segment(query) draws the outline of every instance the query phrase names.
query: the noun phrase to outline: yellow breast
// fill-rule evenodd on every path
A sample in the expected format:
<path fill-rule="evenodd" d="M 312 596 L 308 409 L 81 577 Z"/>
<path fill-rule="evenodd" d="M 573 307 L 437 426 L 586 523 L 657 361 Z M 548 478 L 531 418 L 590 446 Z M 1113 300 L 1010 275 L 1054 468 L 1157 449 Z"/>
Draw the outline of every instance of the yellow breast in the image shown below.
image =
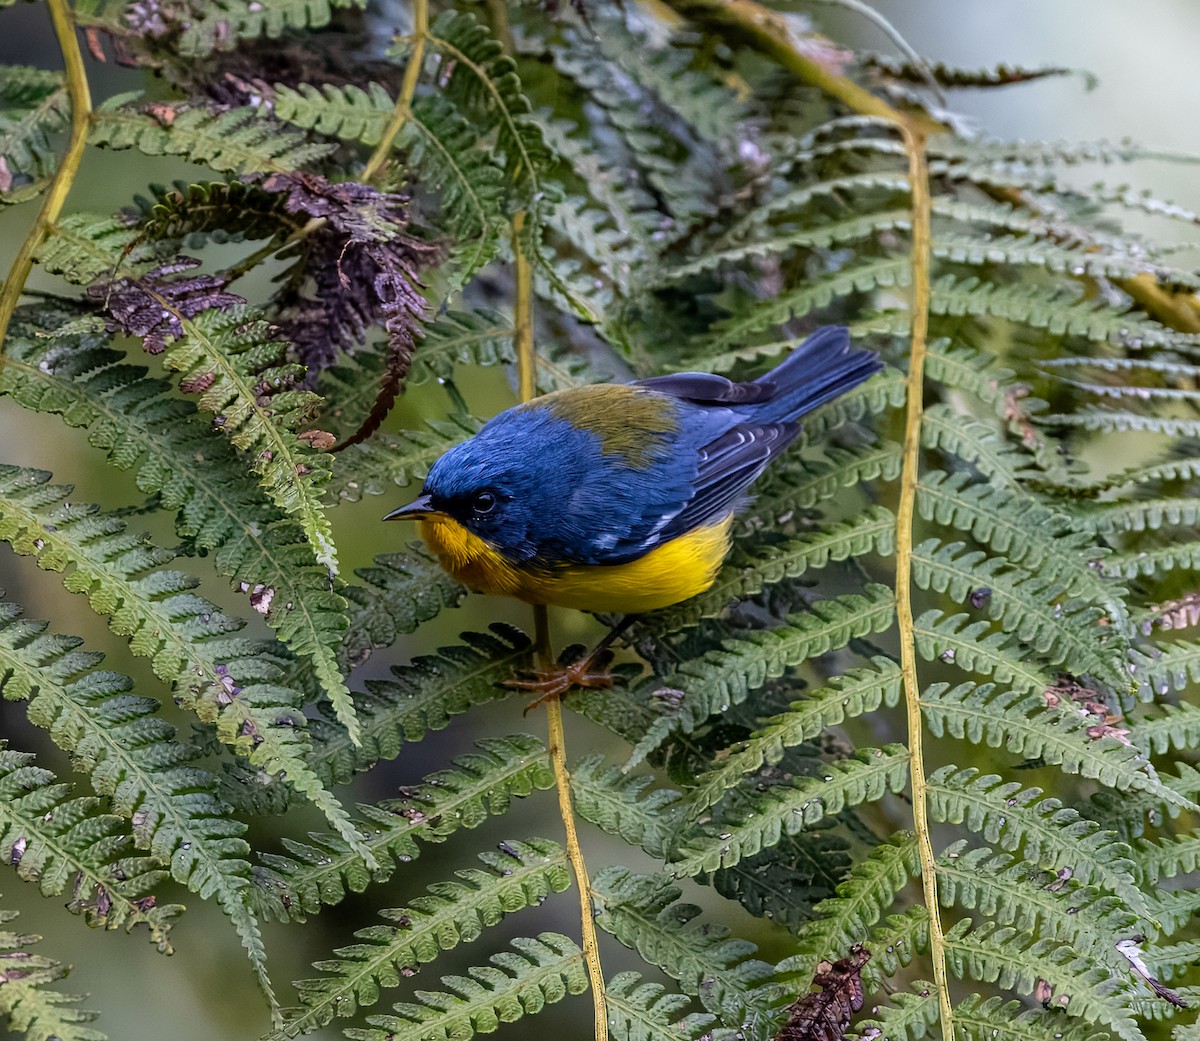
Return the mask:
<path fill-rule="evenodd" d="M 486 594 L 511 596 L 529 603 L 554 605 L 596 612 L 641 613 L 681 602 L 707 589 L 714 580 L 730 544 L 731 515 L 711 525 L 694 530 L 656 548 L 634 561 L 612 565 L 570 565 L 556 570 L 522 570 L 509 565 L 492 546 L 447 516 L 435 515 L 421 521 L 421 534 L 447 571 L 467 587 Z"/>

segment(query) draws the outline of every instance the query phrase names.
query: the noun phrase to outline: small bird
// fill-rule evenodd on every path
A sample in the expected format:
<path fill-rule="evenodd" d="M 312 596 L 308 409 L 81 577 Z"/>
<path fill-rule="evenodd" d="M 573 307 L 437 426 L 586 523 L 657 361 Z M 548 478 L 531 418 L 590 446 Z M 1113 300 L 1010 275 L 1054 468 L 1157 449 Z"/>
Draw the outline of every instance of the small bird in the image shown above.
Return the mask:
<path fill-rule="evenodd" d="M 851 347 L 847 328 L 827 327 L 814 332 L 777 367 L 755 381 L 740 383 L 710 373 L 677 373 L 624 384 L 595 384 L 550 393 L 499 413 L 474 436 L 447 451 L 432 465 L 418 499 L 386 515 L 385 520 L 419 519 L 422 536 L 450 574 L 474 591 L 514 597 L 529 603 L 634 615 L 682 602 L 712 585 L 729 548 L 733 517 L 752 483 L 801 430 L 798 418 L 846 392 L 882 368 L 875 352 Z M 588 668 L 624 625 L 566 675 L 516 685 L 557 694 L 571 684 L 604 685 Z"/>

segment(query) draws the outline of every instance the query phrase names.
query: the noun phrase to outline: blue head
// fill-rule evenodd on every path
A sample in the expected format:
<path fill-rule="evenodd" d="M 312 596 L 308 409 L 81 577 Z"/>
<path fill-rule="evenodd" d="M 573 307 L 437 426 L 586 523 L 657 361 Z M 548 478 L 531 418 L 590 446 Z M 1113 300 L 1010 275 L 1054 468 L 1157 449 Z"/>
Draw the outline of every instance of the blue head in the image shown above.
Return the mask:
<path fill-rule="evenodd" d="M 610 563 L 645 552 L 644 540 L 668 511 L 677 510 L 690 493 L 690 479 L 696 465 L 689 452 L 676 459 L 674 437 L 679 425 L 672 400 L 626 386 L 596 385 L 547 396 L 528 406 L 519 406 L 498 415 L 474 437 L 446 452 L 430 469 L 419 500 L 389 515 L 389 519 L 435 514 L 446 515 L 496 549 L 510 564 L 538 568 L 567 563 Z"/>

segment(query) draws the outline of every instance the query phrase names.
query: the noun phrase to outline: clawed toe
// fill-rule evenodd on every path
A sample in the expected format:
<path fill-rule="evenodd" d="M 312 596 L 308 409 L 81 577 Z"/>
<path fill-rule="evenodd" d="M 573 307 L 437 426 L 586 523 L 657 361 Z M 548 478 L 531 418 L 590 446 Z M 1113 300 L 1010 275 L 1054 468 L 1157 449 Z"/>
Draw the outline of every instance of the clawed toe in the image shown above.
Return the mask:
<path fill-rule="evenodd" d="M 526 678 L 515 678 L 504 681 L 504 686 L 540 695 L 525 708 L 524 714 L 552 698 L 560 697 L 574 687 L 590 689 L 610 689 L 613 685 L 613 678 L 607 667 L 613 655 L 607 652 L 597 656 L 590 655 L 574 663 L 536 670 Z"/>

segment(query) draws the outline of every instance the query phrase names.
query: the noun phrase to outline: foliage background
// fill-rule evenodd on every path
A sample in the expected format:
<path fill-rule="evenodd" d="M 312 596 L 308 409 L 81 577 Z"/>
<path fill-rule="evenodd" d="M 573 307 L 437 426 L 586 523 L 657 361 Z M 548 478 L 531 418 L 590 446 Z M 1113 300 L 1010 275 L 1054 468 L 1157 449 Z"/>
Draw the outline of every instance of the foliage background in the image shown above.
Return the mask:
<path fill-rule="evenodd" d="M 994 92 L 951 92 L 951 105 L 1000 137 L 1074 139 L 1135 137 L 1148 146 L 1200 152 L 1193 114 L 1200 110 L 1200 85 L 1193 73 L 1194 41 L 1200 37 L 1200 12 L 1190 0 L 1143 0 L 1135 5 L 1007 0 L 1004 4 L 883 0 L 873 5 L 892 20 L 921 54 L 966 67 L 983 67 L 1000 61 L 1030 66 L 1047 63 L 1090 69 L 1100 77 L 1100 86 L 1088 93 L 1078 78 L 1060 79 Z M 65 989 L 102 996 L 103 1027 L 114 1039 L 161 1036 L 164 1023 L 177 1041 L 258 1036 L 263 1004 L 235 937 L 218 911 L 189 899 L 189 912 L 173 931 L 178 952 L 172 960 L 160 959 L 142 937 L 92 933 L 67 916 L 38 918 L 49 948 L 76 963 Z M 120 502 L 130 491 L 80 438 L 63 439 L 57 419 L 30 414 L 0 399 L 0 445 L 20 445 L 19 459 L 0 448 L 0 460 L 41 467 L 75 481 L 81 501 Z M 374 800 L 442 765 L 479 737 L 519 729 L 514 702 L 473 712 L 423 743 L 411 757 L 361 777 L 348 799 Z M 0 557 L 0 586 L 33 617 L 55 619 L 55 630 L 80 634 L 93 646 L 111 646 L 104 625 L 64 591 L 56 578 L 5 552 Z M 127 202 L 129 185 L 180 176 L 177 163 L 122 153 L 88 155 L 89 180 L 77 184 L 70 207 L 105 212 Z M 418 866 L 404 875 L 404 887 L 414 892 L 464 862 L 464 852 L 508 835 L 533 833 L 554 810 L 548 794 L 521 803 L 502 820 L 440 846 L 427 847 Z M 279 982 L 311 974 L 308 965 L 347 938 L 342 921 L 361 924 L 367 908 L 354 898 L 316 918 L 308 930 L 290 930 L 284 943 L 266 927 L 273 973 Z M 453 634 L 503 617 L 528 627 L 525 609 L 477 597 L 371 661 L 370 674 L 383 676 L 391 664 L 406 661 L 412 648 L 442 644 Z M 346 574 L 394 545 L 399 533 L 377 524 L 382 504 L 401 499 L 400 493 L 335 511 L 334 519 Z M 56 55 L 40 6 L 6 9 L 0 18 L 0 60 L 53 65 Z M 1127 175 L 1182 204 L 1200 208 L 1193 167 L 1147 163 Z M 820 3 L 806 9 L 836 39 L 889 52 L 889 43 L 853 16 Z M 511 402 L 511 390 L 498 370 L 463 375 L 462 384 L 474 412 L 486 415 Z M 576 998 L 499 1034 L 519 1038 L 529 1029 L 575 1037 L 585 999 Z M 407 394 L 391 420 L 396 427 L 413 426 L 444 407 L 438 388 L 428 384 Z M 23 724 L 23 706 L 0 702 L 0 733 L 55 760 L 40 731 Z M 630 849 L 585 825 L 582 839 L 593 873 L 611 859 L 629 863 Z M 573 754 L 614 745 L 612 737 L 576 717 L 568 717 L 568 740 Z M 574 934 L 577 928 L 573 893 L 551 900 L 538 927 Z M 766 956 L 787 954 L 773 933 L 757 935 L 754 920 L 728 911 L 724 912 L 745 936 L 766 943 Z M 130 73 L 91 65 L 97 95 L 130 86 Z M 0 253 L 19 240 L 27 212 L 0 213 Z M 8 906 L 38 905 L 32 889 L 0 876 Z M 556 640 L 594 634 L 584 619 L 564 616 L 556 621 Z M 640 962 L 611 941 L 603 947 L 607 972 Z M 144 662 L 117 654 L 107 664 L 137 677 L 148 675 Z M 441 972 L 472 962 L 467 948 L 438 963 Z M 524 918 L 499 927 L 497 934 L 527 934 L 533 929 Z M 406 893 L 371 894 L 386 906 L 405 902 Z M 712 904 L 707 889 L 688 887 L 687 898 Z M 1070 171 L 1084 185 L 1098 172 L 1087 166 Z M 333 1027 L 315 1036 L 341 1036 Z"/>

